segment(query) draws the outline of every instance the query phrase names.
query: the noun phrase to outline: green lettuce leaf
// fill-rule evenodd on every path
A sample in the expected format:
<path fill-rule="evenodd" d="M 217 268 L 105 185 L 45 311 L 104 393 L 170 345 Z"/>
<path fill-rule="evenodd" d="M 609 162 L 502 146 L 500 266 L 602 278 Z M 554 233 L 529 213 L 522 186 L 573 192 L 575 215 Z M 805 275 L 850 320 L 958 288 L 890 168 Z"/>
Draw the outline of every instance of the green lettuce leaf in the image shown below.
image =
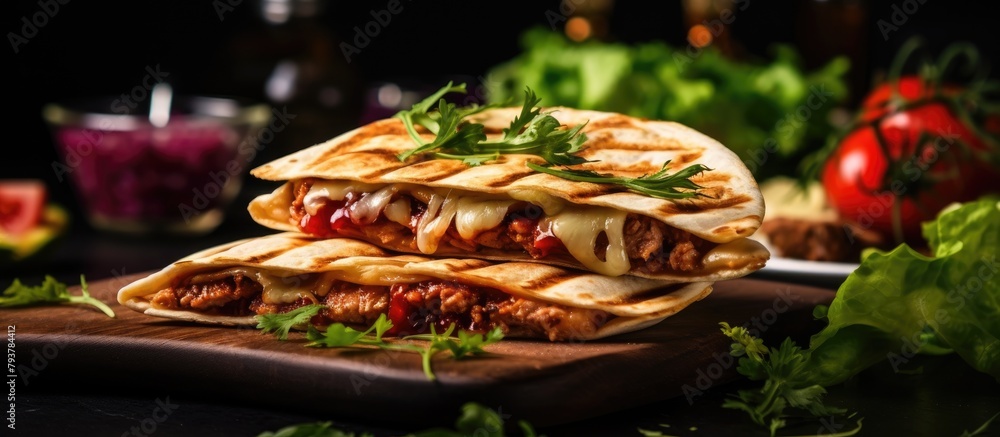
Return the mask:
<path fill-rule="evenodd" d="M 812 369 L 811 382 L 826 386 L 841 382 L 873 364 L 886 359 L 897 371 L 918 353 L 941 354 L 955 352 L 975 369 L 1000 379 L 1000 267 L 996 254 L 1000 244 L 1000 200 L 991 197 L 949 208 L 941 212 L 935 221 L 926 223 L 923 230 L 932 250 L 932 256 L 926 256 L 903 244 L 890 252 L 867 251 L 859 268 L 846 279 L 825 314 L 829 325 L 811 338 L 807 368 Z"/>
<path fill-rule="evenodd" d="M 523 34 L 521 54 L 492 68 L 486 76 L 490 103 L 499 104 L 516 100 L 527 85 L 545 98 L 545 105 L 618 112 L 640 117 L 677 121 L 709 135 L 736 152 L 760 181 L 794 166 L 806 153 L 819 147 L 834 130 L 828 113 L 847 98 L 846 73 L 850 67 L 847 58 L 836 57 L 820 69 L 807 71 L 796 51 L 790 46 L 775 45 L 771 59 L 735 60 L 728 58 L 712 46 L 696 51 L 684 46 L 674 47 L 662 42 L 650 42 L 633 45 L 600 41 L 572 42 L 560 33 L 534 27 Z"/>

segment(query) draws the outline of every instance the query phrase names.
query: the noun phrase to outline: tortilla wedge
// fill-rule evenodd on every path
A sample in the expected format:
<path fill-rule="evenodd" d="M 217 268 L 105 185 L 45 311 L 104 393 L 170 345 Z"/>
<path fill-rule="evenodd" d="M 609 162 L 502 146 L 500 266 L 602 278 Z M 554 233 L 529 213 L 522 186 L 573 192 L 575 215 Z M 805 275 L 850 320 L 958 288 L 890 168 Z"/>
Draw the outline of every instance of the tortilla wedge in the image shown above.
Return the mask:
<path fill-rule="evenodd" d="M 175 262 L 161 270 L 121 288 L 117 296 L 118 301 L 129 308 L 153 316 L 209 324 L 254 326 L 257 322 L 254 315 L 229 308 L 224 312 L 216 311 L 226 307 L 191 308 L 165 307 L 158 304 L 157 294 L 163 290 L 181 286 L 192 277 L 217 278 L 237 272 L 252 278 L 256 272 L 266 276 L 262 293 L 266 293 L 270 283 L 285 293 L 293 293 L 296 286 L 317 298 L 322 292 L 309 286 L 328 283 L 315 277 L 386 288 L 435 281 L 446 284 L 460 284 L 474 289 L 493 290 L 503 294 L 498 296 L 535 302 L 542 306 L 584 311 L 588 314 L 604 314 L 595 326 L 575 330 L 569 325 L 553 336 L 552 331 L 523 329 L 510 325 L 514 337 L 547 337 L 551 340 L 590 340 L 642 329 L 657 323 L 708 295 L 712 289 L 712 282 L 701 282 L 672 284 L 633 276 L 611 277 L 544 264 L 515 262 L 499 263 L 478 259 L 445 259 L 393 254 L 365 242 L 343 238 L 315 239 L 292 233 L 281 233 L 263 237 L 240 240 L 195 253 Z M 331 296 L 338 291 L 332 289 L 326 294 Z M 246 304 L 242 301 L 232 301 L 234 305 Z"/>
<path fill-rule="evenodd" d="M 280 231 L 300 231 L 301 218 L 295 215 L 296 190 L 305 181 L 329 191 L 392 189 L 392 193 L 413 191 L 425 197 L 440 196 L 447 205 L 448 197 L 473 198 L 470 208 L 484 208 L 488 202 L 523 201 L 543 210 L 546 219 L 560 213 L 575 218 L 561 228 L 568 237 L 559 237 L 568 251 L 537 257 L 522 249 L 500 248 L 466 242 L 420 244 L 421 227 L 410 235 L 402 231 L 368 232 L 364 229 L 343 232 L 339 236 L 361 239 L 395 251 L 437 256 L 537 262 L 594 271 L 609 276 L 629 275 L 679 282 L 711 282 L 744 276 L 763 267 L 770 255 L 764 247 L 748 238 L 761 224 L 765 206 L 752 174 L 734 153 L 720 143 L 692 129 L 673 122 L 646 120 L 619 114 L 558 107 L 545 109 L 567 127 L 587 123 L 583 130 L 588 137 L 580 156 L 595 161 L 577 167 L 625 177 L 638 177 L 656 172 L 669 159 L 671 172 L 693 164 L 703 164 L 711 169 L 692 178 L 704 196 L 678 200 L 658 198 L 627 191 L 618 185 L 577 182 L 534 171 L 524 165 L 528 162 L 542 163 L 541 158 L 529 155 L 504 155 L 485 165 L 469 166 L 457 160 L 414 158 L 402 163 L 396 156 L 416 146 L 399 119 L 380 120 L 253 169 L 251 174 L 262 179 L 285 182 L 278 188 L 253 200 L 247 208 L 255 222 Z M 665 243 L 662 251 L 641 256 L 663 258 L 662 262 L 624 258 L 629 236 L 621 237 L 623 216 L 655 221 L 688 235 L 701 244 L 695 268 L 659 267 L 673 255 Z M 473 116 L 490 137 L 498 137 L 520 110 L 516 108 L 489 109 Z M 622 262 L 601 261 L 593 244 L 603 231 L 609 241 L 606 256 Z M 452 235 L 439 228 L 431 239 Z M 477 235 L 487 227 L 481 226 L 468 235 Z M 494 221 L 475 219 L 477 223 L 498 224 Z M 594 230 L 578 232 L 593 223 Z M 617 229 L 605 224 L 615 222 Z"/>

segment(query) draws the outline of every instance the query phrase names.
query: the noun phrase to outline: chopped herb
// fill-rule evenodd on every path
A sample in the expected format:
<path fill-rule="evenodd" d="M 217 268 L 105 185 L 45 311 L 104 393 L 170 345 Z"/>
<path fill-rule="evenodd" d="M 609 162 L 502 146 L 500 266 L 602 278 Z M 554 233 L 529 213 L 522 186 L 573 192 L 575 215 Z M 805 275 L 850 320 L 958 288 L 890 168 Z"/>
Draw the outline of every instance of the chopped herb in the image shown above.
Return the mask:
<path fill-rule="evenodd" d="M 504 419 L 498 412 L 479 404 L 472 402 L 468 402 L 462 406 L 462 415 L 456 420 L 454 429 L 434 428 L 414 433 L 406 434 L 406 437 L 460 437 L 471 436 L 494 437 L 504 437 Z M 267 432 L 261 433 L 256 437 L 355 437 L 357 434 L 331 428 L 331 422 L 318 422 L 293 425 L 283 428 L 276 432 Z M 522 420 L 517 423 L 522 432 L 524 437 L 536 437 L 535 432 L 531 424 Z M 364 432 L 357 437 L 367 437 L 372 435 Z"/>
<path fill-rule="evenodd" d="M 332 428 L 332 422 L 318 422 L 316 423 L 308 423 L 292 425 L 282 428 L 276 432 L 264 432 L 258 435 L 258 437 L 374 437 L 369 433 L 356 434 L 352 432 L 347 432 Z"/>
<path fill-rule="evenodd" d="M 457 108 L 443 99 L 444 95 L 451 92 L 466 92 L 465 84 L 453 85 L 450 81 L 446 86 L 411 108 L 398 113 L 394 116 L 401 119 L 418 147 L 397 155 L 403 162 L 414 155 L 432 153 L 435 158 L 460 160 L 471 166 L 482 165 L 497 159 L 503 154 L 523 154 L 539 156 L 545 160 L 546 166 L 541 166 L 530 162 L 525 164 L 533 170 L 569 180 L 621 185 L 629 190 L 650 196 L 668 199 L 679 199 L 695 197 L 700 186 L 689 180 L 693 176 L 712 169 L 700 164 L 691 165 L 669 176 L 666 172 L 669 161 L 665 162 L 659 172 L 637 178 L 618 177 L 579 169 L 554 169 L 550 166 L 569 166 L 590 162 L 579 154 L 587 137 L 582 131 L 586 123 L 566 128 L 550 113 L 544 113 L 536 106 L 542 101 L 530 88 L 526 88 L 524 102 L 520 112 L 503 131 L 503 137 L 490 141 L 484 133 L 484 125 L 463 120 L 468 116 L 480 111 L 486 107 Z M 417 133 L 416 126 L 420 126 L 436 136 L 429 144 Z M 437 101 L 437 112 L 431 111 Z"/>
<path fill-rule="evenodd" d="M 734 341 L 730 353 L 733 357 L 739 357 L 737 371 L 752 380 L 758 381 L 763 380 L 765 385 L 757 390 L 740 390 L 735 398 L 728 399 L 723 403 L 723 407 L 745 411 L 755 423 L 768 428 L 771 436 L 775 436 L 777 430 L 784 427 L 790 414 L 785 408 L 790 408 L 806 412 L 816 418 L 840 415 L 844 414 L 846 410 L 825 405 L 821 397 L 827 392 L 821 385 L 810 383 L 811 371 L 807 366 L 808 355 L 788 337 L 777 349 L 764 346 L 762 340 L 753 336 L 743 327 L 730 327 L 729 323 L 721 322 L 722 332 Z M 859 419 L 859 428 L 853 433 L 843 435 L 852 435 L 861 429 Z"/>
<path fill-rule="evenodd" d="M 452 337 L 456 326 L 452 324 L 445 332 L 438 334 L 431 326 L 431 333 L 404 337 L 403 340 L 427 340 L 427 347 L 422 347 L 415 344 L 387 342 L 381 338 L 394 324 L 382 313 L 379 317 L 367 330 L 360 331 L 340 323 L 330 324 L 324 332 L 308 325 L 306 336 L 308 347 L 328 347 L 332 348 L 370 346 L 384 349 L 419 353 L 422 358 L 423 371 L 429 380 L 436 380 L 431 364 L 432 357 L 441 352 L 450 351 L 454 359 L 485 353 L 483 347 L 500 341 L 503 337 L 502 329 L 497 327 L 485 334 L 474 334 L 463 330 L 457 332 L 456 337 Z M 258 323 L 257 328 L 267 333 L 275 333 L 280 340 L 285 340 L 290 329 L 308 324 L 309 320 L 319 312 L 323 305 L 309 305 L 284 314 L 269 314 L 256 316 Z"/>
<path fill-rule="evenodd" d="M 264 314 L 256 316 L 258 323 L 256 327 L 262 330 L 266 333 L 275 333 L 279 340 L 286 340 L 289 332 L 292 328 L 305 326 L 313 316 L 315 316 L 322 309 L 326 307 L 322 305 L 315 304 L 301 307 L 287 313 L 269 314 Z"/>
<path fill-rule="evenodd" d="M 666 161 L 661 169 L 655 173 L 642 176 L 637 178 L 617 177 L 601 174 L 588 170 L 579 170 L 567 169 L 559 170 L 527 162 L 528 167 L 534 170 L 575 181 L 598 183 L 611 183 L 620 185 L 630 190 L 651 196 L 670 199 L 681 199 L 702 195 L 695 190 L 703 188 L 689 179 L 697 174 L 711 169 L 701 164 L 691 165 L 672 174 L 667 174 L 667 167 L 671 161 Z M 678 188 L 684 189 L 692 191 L 679 191 Z"/>
<path fill-rule="evenodd" d="M 985 433 L 994 420 L 996 420 L 1000 413 L 995 414 L 985 422 L 981 426 L 975 430 L 971 432 L 967 431 L 963 431 L 963 433 L 958 437 L 971 437 L 981 435 Z"/>
<path fill-rule="evenodd" d="M 28 286 L 21 283 L 19 279 L 15 279 L 12 283 L 0 296 L 0 307 L 12 307 L 53 304 L 84 304 L 96 307 L 109 317 L 115 318 L 114 311 L 103 302 L 90 295 L 84 275 L 80 275 L 81 289 L 81 296 L 76 296 L 69 294 L 67 285 L 60 282 L 51 276 L 46 275 L 41 285 L 35 286 Z"/>

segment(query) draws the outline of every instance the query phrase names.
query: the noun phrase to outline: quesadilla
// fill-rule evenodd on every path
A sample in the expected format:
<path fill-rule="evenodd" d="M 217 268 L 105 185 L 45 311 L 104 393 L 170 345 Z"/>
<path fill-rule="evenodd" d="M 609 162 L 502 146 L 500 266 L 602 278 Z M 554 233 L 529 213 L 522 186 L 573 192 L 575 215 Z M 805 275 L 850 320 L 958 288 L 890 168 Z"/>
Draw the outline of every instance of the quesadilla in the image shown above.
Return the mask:
<path fill-rule="evenodd" d="M 700 187 L 699 196 L 687 199 L 663 199 L 629 191 L 618 185 L 573 181 L 528 169 L 526 162 L 543 163 L 536 155 L 503 155 L 485 165 L 471 166 L 458 160 L 409 158 L 404 163 L 396 156 L 415 146 L 399 118 L 377 121 L 253 169 L 250 174 L 266 180 L 285 181 L 275 191 L 254 198 L 248 209 L 254 221 L 277 230 L 302 232 L 319 237 L 346 237 L 360 239 L 394 251 L 439 256 L 536 262 L 585 269 L 608 276 L 630 275 L 679 282 L 714 281 L 741 277 L 762 267 L 770 255 L 765 248 L 748 238 L 760 225 L 765 209 L 756 181 L 735 154 L 715 140 L 677 123 L 645 120 L 618 114 L 557 107 L 545 109 L 565 127 L 583 125 L 587 139 L 579 155 L 590 161 L 578 167 L 618 176 L 637 177 L 654 173 L 670 160 L 669 171 L 697 163 L 712 169 L 692 178 Z M 469 117 L 482 125 L 488 137 L 497 137 L 519 113 L 517 108 L 488 109 Z"/>
<path fill-rule="evenodd" d="M 344 238 L 313 239 L 296 233 L 282 233 L 225 244 L 195 253 L 120 289 L 117 298 L 121 304 L 148 315 L 202 323 L 253 326 L 257 314 L 285 313 L 309 304 L 326 305 L 310 322 L 317 326 L 339 323 L 368 327 L 383 313 L 395 324 L 389 335 L 424 333 L 435 325 L 439 332 L 451 325 L 474 332 L 485 332 L 499 326 L 508 337 L 543 338 L 553 341 L 594 339 L 649 327 L 711 293 L 712 282 L 672 283 L 630 276 L 610 277 L 577 270 L 535 263 L 439 258 L 393 254 L 371 244 Z"/>

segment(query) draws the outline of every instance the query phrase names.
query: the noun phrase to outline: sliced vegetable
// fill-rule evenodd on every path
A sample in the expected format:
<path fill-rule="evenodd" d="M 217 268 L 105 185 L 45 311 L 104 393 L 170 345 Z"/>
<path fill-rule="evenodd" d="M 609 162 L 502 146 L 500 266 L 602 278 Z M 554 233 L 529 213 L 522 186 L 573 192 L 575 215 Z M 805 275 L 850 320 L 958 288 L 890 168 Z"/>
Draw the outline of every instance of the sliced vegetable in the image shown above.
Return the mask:
<path fill-rule="evenodd" d="M 16 236 L 23 234 L 38 225 L 41 220 L 46 201 L 46 188 L 43 182 L 39 180 L 6 180 L 0 182 L 0 234 L 4 234 Z"/>

